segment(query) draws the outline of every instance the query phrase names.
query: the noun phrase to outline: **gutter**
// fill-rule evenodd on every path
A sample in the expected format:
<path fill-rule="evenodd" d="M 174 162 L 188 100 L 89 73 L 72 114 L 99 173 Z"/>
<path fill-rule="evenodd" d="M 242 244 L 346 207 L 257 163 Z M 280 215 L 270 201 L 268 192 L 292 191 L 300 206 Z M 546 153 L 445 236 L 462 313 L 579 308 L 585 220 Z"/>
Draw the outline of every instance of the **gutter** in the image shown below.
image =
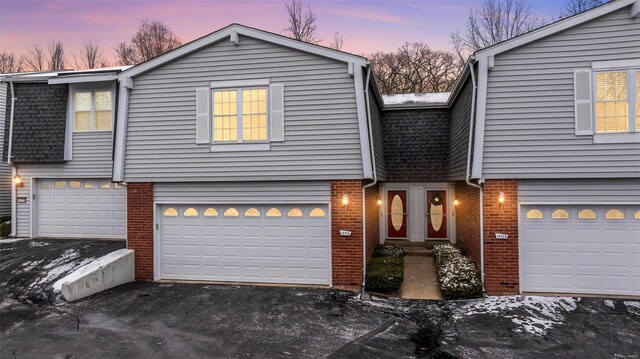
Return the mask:
<path fill-rule="evenodd" d="M 470 182 L 471 174 L 471 155 L 473 135 L 476 104 L 476 97 L 477 89 L 476 78 L 474 68 L 475 59 L 471 58 L 470 61 L 470 71 L 472 82 L 472 101 L 470 115 L 469 135 L 468 142 L 468 148 L 465 181 L 468 185 L 479 189 L 480 225 L 480 258 L 481 262 L 480 266 L 481 274 L 481 279 L 483 294 L 485 291 L 485 281 L 484 248 L 484 222 L 483 199 L 483 188 L 480 184 L 484 183 L 484 179 L 480 179 L 477 184 Z"/>
<path fill-rule="evenodd" d="M 367 255 L 366 246 L 367 239 L 366 234 L 366 189 L 377 184 L 378 180 L 376 170 L 376 164 L 373 140 L 370 106 L 369 93 L 369 84 L 371 76 L 371 66 L 369 62 L 367 65 L 367 73 L 364 92 L 366 108 L 366 113 L 368 128 L 369 142 L 369 146 L 372 168 L 373 182 L 363 186 L 362 189 L 362 219 L 363 223 L 362 248 L 363 252 L 362 263 L 362 283 L 360 297 L 361 300 L 365 294 L 366 278 L 366 259 Z"/>
<path fill-rule="evenodd" d="M 17 169 L 12 161 L 12 145 L 14 124 L 15 108 L 15 103 L 16 99 L 15 94 L 14 85 L 13 81 L 9 81 L 9 83 L 11 94 L 11 105 L 10 118 L 8 142 L 7 155 L 7 164 L 12 167 L 11 188 L 12 192 L 11 215 L 11 228 L 10 237 L 15 237 L 17 229 L 16 216 L 17 211 L 16 206 L 17 189 L 14 183 L 14 179 L 17 173 Z"/>

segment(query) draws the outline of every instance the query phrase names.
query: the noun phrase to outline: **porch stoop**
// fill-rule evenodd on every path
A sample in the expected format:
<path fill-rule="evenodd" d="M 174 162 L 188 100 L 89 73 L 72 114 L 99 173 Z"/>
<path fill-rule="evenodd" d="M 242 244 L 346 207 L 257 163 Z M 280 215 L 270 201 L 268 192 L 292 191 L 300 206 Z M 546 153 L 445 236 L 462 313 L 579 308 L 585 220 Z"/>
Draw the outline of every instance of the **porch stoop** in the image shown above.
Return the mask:
<path fill-rule="evenodd" d="M 444 243 L 449 241 L 436 241 L 412 242 L 405 240 L 387 240 L 384 244 L 393 244 L 402 246 L 405 252 L 404 259 L 404 280 L 400 290 L 400 297 L 404 299 L 441 300 L 442 299 L 436 275 L 432 249 L 435 244 Z"/>

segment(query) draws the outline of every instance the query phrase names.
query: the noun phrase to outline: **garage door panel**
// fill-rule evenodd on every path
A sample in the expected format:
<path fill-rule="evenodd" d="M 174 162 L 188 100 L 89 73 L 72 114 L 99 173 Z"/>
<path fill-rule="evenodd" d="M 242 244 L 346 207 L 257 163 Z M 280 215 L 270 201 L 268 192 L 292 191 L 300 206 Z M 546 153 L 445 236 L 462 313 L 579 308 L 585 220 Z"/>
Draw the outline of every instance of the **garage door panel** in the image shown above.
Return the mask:
<path fill-rule="evenodd" d="M 311 217 L 310 213 L 315 208 L 320 208 L 326 214 L 328 210 L 326 205 L 246 205 L 242 206 L 208 205 L 162 205 L 158 213 L 163 214 L 168 207 L 176 208 L 178 216 L 172 217 L 160 216 L 160 227 L 161 254 L 160 259 L 161 277 L 165 279 L 179 279 L 309 284 L 330 284 L 330 260 L 329 217 Z M 196 246 L 191 258 L 185 258 L 182 246 Z M 184 212 L 188 208 L 193 208 L 199 215 L 192 217 L 185 217 Z M 219 215 L 204 216 L 206 210 Z M 197 265 L 200 269 L 193 273 L 193 265 Z M 190 264 L 188 269 L 180 266 L 184 263 Z"/>
<path fill-rule="evenodd" d="M 624 295 L 640 295 L 640 221 L 632 216 L 640 207 L 628 205 L 594 205 L 590 206 L 554 205 L 543 206 L 523 206 L 522 210 L 520 244 L 522 290 L 526 292 L 551 292 Z M 552 215 L 556 209 L 564 209 L 569 215 L 568 219 L 553 218 Z M 527 218 L 527 214 L 532 208 L 543 212 L 543 218 Z M 612 208 L 624 212 L 624 219 L 613 219 L 621 217 L 616 213 L 606 217 Z M 584 208 L 594 212 L 596 218 L 587 218 L 587 213 L 580 214 Z"/>
<path fill-rule="evenodd" d="M 98 180 L 40 180 L 37 195 L 37 222 L 38 236 L 47 237 L 76 237 L 125 238 L 126 234 L 126 193 L 124 188 L 96 189 L 95 184 Z M 102 180 L 108 184 L 110 180 Z"/>

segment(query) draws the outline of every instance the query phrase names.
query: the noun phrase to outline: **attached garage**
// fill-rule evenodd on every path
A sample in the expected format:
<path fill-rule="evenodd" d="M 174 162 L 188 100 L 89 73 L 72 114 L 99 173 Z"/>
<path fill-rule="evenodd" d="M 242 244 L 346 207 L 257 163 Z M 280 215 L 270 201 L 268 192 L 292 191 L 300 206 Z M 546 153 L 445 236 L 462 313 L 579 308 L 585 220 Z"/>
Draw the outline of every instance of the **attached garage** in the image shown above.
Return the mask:
<path fill-rule="evenodd" d="M 38 179 L 37 184 L 37 189 L 34 193 L 37 215 L 36 220 L 37 237 L 78 238 L 103 238 L 126 239 L 126 188 L 112 183 L 110 179 Z"/>
<path fill-rule="evenodd" d="M 307 204 L 267 205 L 263 204 L 195 205 L 183 205 L 165 204 L 158 206 L 156 215 L 159 223 L 156 250 L 156 279 L 307 284 L 331 285 L 331 261 L 330 218 L 328 204 Z"/>
<path fill-rule="evenodd" d="M 634 296 L 640 295 L 640 205 L 564 205 L 521 206 L 520 235 L 520 262 L 521 288 L 522 292 L 531 292 L 621 295 Z"/>

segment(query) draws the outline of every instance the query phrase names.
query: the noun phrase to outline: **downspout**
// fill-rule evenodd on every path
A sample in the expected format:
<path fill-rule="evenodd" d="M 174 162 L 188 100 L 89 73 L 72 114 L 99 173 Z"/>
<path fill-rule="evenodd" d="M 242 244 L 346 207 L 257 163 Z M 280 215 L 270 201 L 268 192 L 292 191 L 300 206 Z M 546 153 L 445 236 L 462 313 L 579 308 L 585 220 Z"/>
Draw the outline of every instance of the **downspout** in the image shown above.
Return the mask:
<path fill-rule="evenodd" d="M 10 237 L 15 237 L 17 228 L 16 205 L 17 190 L 14 181 L 14 179 L 17 173 L 17 169 L 12 161 L 12 143 L 14 122 L 15 104 L 16 99 L 15 94 L 13 81 L 10 81 L 11 101 L 11 106 L 10 117 L 8 142 L 7 155 L 7 163 L 12 167 L 12 171 L 11 186 L 12 190 L 11 217 L 11 230 Z"/>
<path fill-rule="evenodd" d="M 377 184 L 376 162 L 373 141 L 371 117 L 369 94 L 369 85 L 371 73 L 371 66 L 369 62 L 367 65 L 367 73 L 364 92 L 366 108 L 366 112 L 368 128 L 369 148 L 371 154 L 372 168 L 373 182 L 363 186 L 362 189 L 362 217 L 363 223 L 362 248 L 363 252 L 362 263 L 362 283 L 360 297 L 362 299 L 365 293 L 366 279 L 366 261 L 367 257 L 366 244 L 367 240 L 366 233 L 366 189 Z"/>
<path fill-rule="evenodd" d="M 476 102 L 477 84 L 474 69 L 475 60 L 470 60 L 470 71 L 472 82 L 472 101 L 470 115 L 470 122 L 466 171 L 465 181 L 468 185 L 479 189 L 480 231 L 480 262 L 481 280 L 483 292 L 485 291 L 485 269 L 484 260 L 484 221 L 483 198 L 483 186 L 470 182 L 471 174 L 471 159 L 472 143 L 474 131 L 474 125 Z M 477 182 L 483 183 L 482 178 Z"/>

